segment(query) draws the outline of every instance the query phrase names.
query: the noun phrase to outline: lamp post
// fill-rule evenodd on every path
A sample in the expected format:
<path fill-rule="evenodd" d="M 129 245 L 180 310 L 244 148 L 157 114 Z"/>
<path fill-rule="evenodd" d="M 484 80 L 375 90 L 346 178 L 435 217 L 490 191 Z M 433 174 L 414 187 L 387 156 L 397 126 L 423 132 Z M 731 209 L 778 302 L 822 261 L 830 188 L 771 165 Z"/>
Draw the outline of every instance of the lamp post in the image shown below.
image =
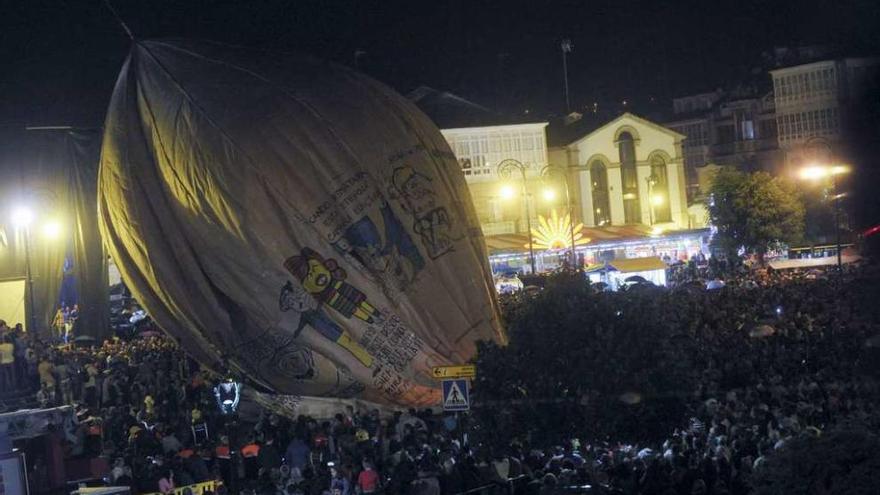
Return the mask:
<path fill-rule="evenodd" d="M 567 169 L 557 165 L 549 164 L 542 168 L 540 175 L 542 179 L 554 176 L 561 178 L 565 192 L 565 197 L 568 213 L 570 225 L 570 246 L 571 266 L 574 267 L 577 265 L 577 259 L 575 245 L 574 219 L 568 177 L 567 179 Z"/>
<path fill-rule="evenodd" d="M 527 166 L 518 160 L 512 159 L 505 159 L 498 164 L 497 171 L 499 176 L 503 179 L 509 179 L 515 170 L 519 171 L 522 182 L 522 196 L 525 203 L 526 211 L 526 217 L 529 253 L 529 258 L 532 276 L 536 273 L 536 269 L 533 245 L 532 232 L 530 217 L 530 212 L 528 198 L 526 171 Z"/>
<path fill-rule="evenodd" d="M 29 208 L 25 206 L 17 206 L 12 211 L 12 222 L 15 227 L 22 231 L 23 237 L 25 258 L 27 302 L 28 309 L 26 317 L 28 331 L 35 331 L 36 316 L 35 315 L 35 301 L 33 283 L 33 277 L 31 261 L 31 228 L 35 218 L 34 212 Z M 56 221 L 51 220 L 43 224 L 42 228 L 44 237 L 50 239 L 54 239 L 60 236 L 62 228 L 60 223 Z"/>
<path fill-rule="evenodd" d="M 825 195 L 833 202 L 837 258 L 837 267 L 838 275 L 842 275 L 841 231 L 841 218 L 840 201 L 845 195 L 837 192 L 837 183 L 836 176 L 850 172 L 849 166 L 841 165 L 817 165 L 813 164 L 801 169 L 798 174 L 800 178 L 804 180 L 817 181 L 824 180 L 828 181 L 828 191 Z"/>
<path fill-rule="evenodd" d="M 33 213 L 28 207 L 16 207 L 12 213 L 12 220 L 15 227 L 23 231 L 25 257 L 26 279 L 28 303 L 27 320 L 27 327 L 31 332 L 35 331 L 34 326 L 35 317 L 34 314 L 34 298 L 32 274 L 30 258 L 30 225 L 33 220 Z"/>

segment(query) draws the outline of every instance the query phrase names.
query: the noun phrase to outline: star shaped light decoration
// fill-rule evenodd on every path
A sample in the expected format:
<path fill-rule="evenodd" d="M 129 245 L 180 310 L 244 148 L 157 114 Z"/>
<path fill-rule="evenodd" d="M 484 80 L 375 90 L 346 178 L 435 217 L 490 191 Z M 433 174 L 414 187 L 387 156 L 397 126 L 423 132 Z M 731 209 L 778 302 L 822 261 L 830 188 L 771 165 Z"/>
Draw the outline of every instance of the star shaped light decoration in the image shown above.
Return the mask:
<path fill-rule="evenodd" d="M 532 242 L 535 248 L 549 250 L 562 249 L 570 247 L 573 239 L 576 246 L 589 243 L 591 239 L 583 237 L 583 224 L 579 223 L 573 227 L 570 216 L 566 213 L 564 216 L 560 216 L 556 209 L 552 210 L 549 219 L 541 215 L 538 216 L 539 224 L 537 228 L 533 228 L 531 233 L 533 237 Z"/>

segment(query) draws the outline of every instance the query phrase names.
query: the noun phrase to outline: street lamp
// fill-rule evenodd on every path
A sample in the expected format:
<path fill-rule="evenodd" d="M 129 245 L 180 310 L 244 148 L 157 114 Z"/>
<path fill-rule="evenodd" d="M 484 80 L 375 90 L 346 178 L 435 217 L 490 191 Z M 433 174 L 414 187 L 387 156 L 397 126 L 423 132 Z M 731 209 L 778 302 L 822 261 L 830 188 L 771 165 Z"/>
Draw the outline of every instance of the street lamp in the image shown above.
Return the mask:
<path fill-rule="evenodd" d="M 570 234 L 571 238 L 570 254 L 571 256 L 571 267 L 577 266 L 577 259 L 575 245 L 574 219 L 568 179 L 566 169 L 557 165 L 549 164 L 542 168 L 540 175 L 543 179 L 555 176 L 561 180 L 564 188 L 566 202 L 571 230 Z M 548 190 L 553 193 L 549 199 L 545 191 L 545 198 L 549 200 L 555 199 L 555 192 Z"/>
<path fill-rule="evenodd" d="M 843 165 L 834 165 L 812 164 L 799 170 L 798 175 L 802 180 L 819 181 L 823 180 L 828 181 L 829 186 L 826 194 L 826 198 L 834 203 L 834 208 L 837 258 L 837 266 L 838 274 L 842 275 L 841 231 L 841 221 L 840 200 L 845 197 L 845 193 L 838 193 L 837 186 L 836 176 L 850 172 L 850 167 Z"/>
<path fill-rule="evenodd" d="M 23 232 L 24 242 L 26 277 L 28 304 L 29 309 L 27 313 L 27 328 L 31 331 L 35 331 L 35 316 L 33 280 L 31 261 L 31 227 L 35 219 L 34 211 L 26 206 L 21 205 L 13 208 L 11 215 L 12 224 Z M 61 223 L 55 220 L 51 220 L 42 225 L 42 232 L 45 237 L 51 240 L 59 238 L 62 232 L 62 228 Z"/>
<path fill-rule="evenodd" d="M 24 242 L 27 294 L 28 300 L 27 325 L 28 331 L 35 331 L 34 324 L 35 320 L 34 313 L 34 298 L 32 274 L 30 255 L 30 226 L 34 219 L 34 215 L 32 210 L 25 206 L 17 206 L 12 211 L 12 222 L 15 227 L 22 230 L 24 235 Z"/>
<path fill-rule="evenodd" d="M 503 179 L 510 179 L 515 169 L 520 173 L 522 184 L 521 192 L 526 209 L 526 217 L 529 251 L 529 258 L 532 275 L 536 274 L 536 269 L 533 245 L 528 196 L 527 187 L 526 170 L 527 166 L 518 160 L 512 159 L 505 159 L 498 164 L 497 171 L 499 176 Z M 514 189 L 510 186 L 504 186 L 501 190 L 501 197 L 511 199 L 515 194 Z"/>

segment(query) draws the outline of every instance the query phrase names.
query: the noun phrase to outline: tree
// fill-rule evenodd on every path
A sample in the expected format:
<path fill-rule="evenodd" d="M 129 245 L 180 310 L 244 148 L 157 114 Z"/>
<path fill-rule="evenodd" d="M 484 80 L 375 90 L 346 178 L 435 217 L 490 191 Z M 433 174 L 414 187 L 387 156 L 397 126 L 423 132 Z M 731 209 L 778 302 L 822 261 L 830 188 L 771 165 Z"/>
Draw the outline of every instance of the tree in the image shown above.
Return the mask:
<path fill-rule="evenodd" d="M 711 188 L 712 200 L 709 207 L 711 221 L 718 230 L 715 240 L 718 246 L 732 256 L 742 247 L 748 252 L 756 254 L 761 262 L 769 246 L 775 242 L 791 243 L 799 241 L 803 237 L 805 209 L 799 193 L 793 184 L 764 172 L 745 174 L 727 166 L 718 173 Z"/>

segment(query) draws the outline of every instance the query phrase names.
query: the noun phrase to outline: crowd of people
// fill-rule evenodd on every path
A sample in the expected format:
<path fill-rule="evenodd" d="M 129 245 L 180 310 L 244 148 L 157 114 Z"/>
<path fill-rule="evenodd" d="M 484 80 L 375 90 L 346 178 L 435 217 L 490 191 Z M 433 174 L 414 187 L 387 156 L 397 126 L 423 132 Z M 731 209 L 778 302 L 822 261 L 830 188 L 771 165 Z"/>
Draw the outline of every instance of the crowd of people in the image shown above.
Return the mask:
<path fill-rule="evenodd" d="M 706 291 L 706 279 L 671 289 L 635 286 L 625 292 L 580 294 L 573 283 L 554 288 L 552 284 L 530 302 L 517 298 L 505 302 L 512 344 L 506 348 L 483 347 L 478 364 L 482 378 L 476 392 L 507 405 L 480 419 L 491 424 L 490 431 L 514 431 L 529 444 L 539 435 L 565 447 L 576 438 L 585 439 L 579 453 L 588 467 L 588 474 L 574 470 L 551 471 L 550 484 L 603 484 L 622 493 L 750 493 L 750 475 L 789 440 L 802 435 L 816 435 L 845 421 L 876 428 L 878 340 L 880 287 L 875 275 L 865 276 L 847 272 L 842 280 L 832 273 L 752 270 L 727 278 L 725 287 Z M 564 308 L 575 316 L 547 322 L 546 313 Z M 542 373 L 534 373 L 535 362 L 542 362 Z M 553 348 L 540 344 L 541 338 L 554 342 Z M 561 405 L 547 402 L 562 397 Z"/>
<path fill-rule="evenodd" d="M 110 469 L 107 484 L 131 486 L 136 493 L 172 493 L 175 488 L 210 480 L 222 480 L 221 492 L 285 495 L 424 494 L 544 494 L 570 492 L 637 494 L 750 494 L 750 476 L 792 437 L 817 434 L 843 421 L 871 422 L 876 414 L 877 384 L 869 369 L 880 313 L 877 278 L 808 278 L 801 274 L 750 273 L 732 278 L 719 291 L 682 283 L 678 289 L 635 287 L 619 293 L 596 292 L 582 279 L 548 283 L 543 291 L 503 298 L 511 343 L 508 347 L 481 346 L 477 362 L 480 372 L 475 384 L 476 412 L 461 417 L 411 410 L 384 417 L 378 410 L 359 411 L 350 407 L 331 418 L 286 417 L 249 403 L 233 421 L 218 410 L 213 390 L 216 380 L 166 337 L 105 341 L 102 346 L 84 347 L 43 342 L 21 331 L 5 329 L 2 337 L 15 359 L 7 369 L 6 347 L 0 347 L 5 381 L 35 388 L 35 399 L 42 407 L 75 403 L 79 422 L 65 444 L 66 456 L 107 458 Z"/>

